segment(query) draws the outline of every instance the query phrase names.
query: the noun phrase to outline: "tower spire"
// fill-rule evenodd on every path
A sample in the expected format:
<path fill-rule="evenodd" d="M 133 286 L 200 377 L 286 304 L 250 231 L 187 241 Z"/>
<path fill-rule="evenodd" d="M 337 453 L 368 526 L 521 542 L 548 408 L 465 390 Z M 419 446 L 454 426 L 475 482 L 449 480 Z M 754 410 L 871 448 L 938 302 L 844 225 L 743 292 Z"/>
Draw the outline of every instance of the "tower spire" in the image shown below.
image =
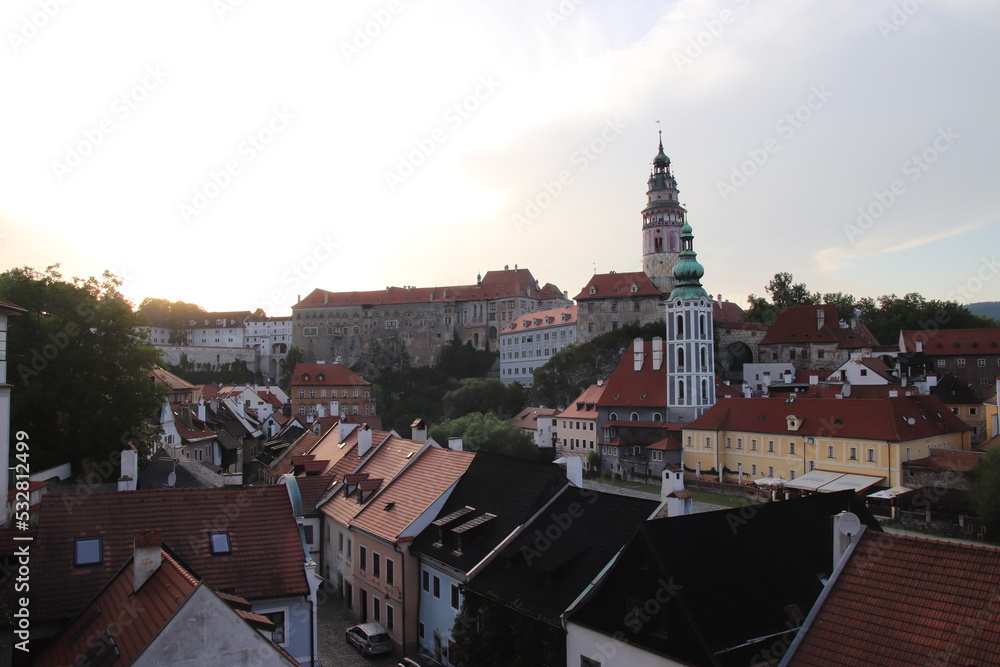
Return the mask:
<path fill-rule="evenodd" d="M 670 159 L 664 152 L 660 122 L 656 120 L 658 127 L 658 152 L 654 158 L 648 182 L 647 197 L 649 202 L 642 212 L 643 222 L 643 270 L 663 296 L 669 294 L 675 285 L 673 270 L 678 259 L 681 227 L 686 223 L 686 210 L 680 205 L 676 180 L 671 172 Z"/>

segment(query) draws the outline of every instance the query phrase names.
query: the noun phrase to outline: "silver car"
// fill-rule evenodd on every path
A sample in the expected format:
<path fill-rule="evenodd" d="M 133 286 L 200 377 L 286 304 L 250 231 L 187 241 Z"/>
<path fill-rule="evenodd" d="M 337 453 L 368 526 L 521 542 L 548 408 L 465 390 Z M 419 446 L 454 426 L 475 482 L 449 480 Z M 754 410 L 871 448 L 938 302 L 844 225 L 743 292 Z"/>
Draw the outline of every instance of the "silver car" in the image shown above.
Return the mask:
<path fill-rule="evenodd" d="M 346 640 L 360 650 L 363 655 L 367 656 L 392 652 L 392 644 L 386 631 L 379 623 L 369 622 L 349 627 L 345 634 Z"/>

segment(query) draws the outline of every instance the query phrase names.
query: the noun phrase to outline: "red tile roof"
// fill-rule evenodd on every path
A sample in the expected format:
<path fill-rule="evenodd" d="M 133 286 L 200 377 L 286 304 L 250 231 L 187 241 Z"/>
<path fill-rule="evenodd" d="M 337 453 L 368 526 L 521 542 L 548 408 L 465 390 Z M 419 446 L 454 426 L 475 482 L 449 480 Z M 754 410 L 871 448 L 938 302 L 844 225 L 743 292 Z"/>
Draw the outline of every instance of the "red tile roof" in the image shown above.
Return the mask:
<path fill-rule="evenodd" d="M 559 411 L 555 409 L 538 407 L 526 407 L 509 420 L 513 425 L 523 429 L 537 430 L 537 421 L 539 417 L 548 417 L 555 416 Z"/>
<path fill-rule="evenodd" d="M 613 297 L 627 297 L 660 296 L 659 291 L 644 271 L 637 272 L 594 274 L 588 283 L 575 298 L 576 301 L 583 301 L 593 299 L 603 299 Z"/>
<path fill-rule="evenodd" d="M 597 404 L 603 407 L 660 407 L 666 409 L 666 360 L 665 341 L 660 343 L 664 350 L 659 370 L 653 371 L 652 342 L 645 341 L 642 348 L 644 356 L 640 371 L 634 371 L 634 346 L 630 345 L 615 370 L 604 383 L 604 390 Z"/>
<path fill-rule="evenodd" d="M 371 386 L 371 383 L 341 364 L 335 363 L 296 363 L 291 382 L 292 387 L 327 386 Z"/>
<path fill-rule="evenodd" d="M 352 434 L 354 447 L 329 471 L 341 480 L 348 473 L 367 474 L 369 479 L 381 479 L 386 484 L 409 462 L 424 445 L 392 434 L 373 433 L 373 448 L 363 461 L 356 456 L 356 432 Z M 346 526 L 365 505 L 358 503 L 357 491 L 345 498 L 343 488 L 338 486 L 337 491 L 328 501 L 321 506 L 321 511 L 342 526 Z M 384 438 L 379 445 L 380 435 Z"/>
<path fill-rule="evenodd" d="M 468 468 L 475 456 L 472 452 L 456 451 L 434 447 L 429 447 L 421 453 L 417 459 L 407 467 L 353 519 L 350 525 L 392 542 L 402 537 L 414 537 L 418 531 L 407 531 L 408 527 L 450 488 Z"/>
<path fill-rule="evenodd" d="M 966 472 L 974 470 L 985 457 L 985 453 L 978 451 L 960 451 L 931 449 L 929 457 L 905 462 L 903 466 L 927 470 Z"/>
<path fill-rule="evenodd" d="M 604 390 L 603 381 L 601 385 L 594 384 L 589 387 L 579 396 L 573 401 L 571 401 L 567 408 L 557 415 L 559 418 L 590 419 L 597 419 L 597 413 L 596 406 Z"/>
<path fill-rule="evenodd" d="M 915 352 L 918 341 L 922 343 L 922 352 L 929 356 L 945 356 L 987 354 L 993 355 L 1000 354 L 1000 328 L 983 328 L 975 329 L 904 330 L 900 332 L 901 352 Z"/>
<path fill-rule="evenodd" d="M 158 367 L 154 367 L 151 372 L 155 382 L 165 386 L 173 390 L 197 390 L 197 386 L 162 368 Z"/>
<path fill-rule="evenodd" d="M 573 324 L 577 323 L 578 306 L 574 305 L 525 314 L 505 327 L 500 334 L 511 333 L 518 331 L 530 331 L 563 325 Z"/>
<path fill-rule="evenodd" d="M 799 343 L 836 343 L 839 349 L 874 348 L 879 342 L 861 322 L 850 328 L 840 328 L 836 306 L 829 304 L 822 305 L 794 306 L 783 308 L 761 341 L 760 345 Z M 823 325 L 818 327 L 818 315 L 823 312 Z"/>
<path fill-rule="evenodd" d="M 277 460 L 272 462 L 270 466 L 273 475 L 278 476 L 291 473 L 294 466 L 294 459 L 310 452 L 316 445 L 320 441 L 320 437 L 308 430 L 300 436 L 291 446 L 287 448 Z"/>
<path fill-rule="evenodd" d="M 738 323 L 743 324 L 742 319 L 744 312 L 736 303 L 725 301 L 715 301 L 713 304 L 713 321 L 715 324 L 732 323 Z M 760 325 L 767 329 L 766 325 Z"/>
<path fill-rule="evenodd" d="M 786 417 L 792 414 L 802 420 L 796 434 L 802 436 L 853 438 L 902 442 L 971 430 L 969 426 L 952 413 L 940 400 L 932 396 L 901 396 L 893 398 L 860 399 L 798 398 L 789 404 L 784 398 L 728 398 L 720 400 L 700 417 L 688 425 L 687 429 L 715 431 L 725 430 L 764 433 L 788 433 Z"/>
<path fill-rule="evenodd" d="M 32 612 L 35 622 L 63 619 L 78 613 L 132 555 L 134 534 L 146 531 L 160 531 L 166 545 L 216 590 L 229 591 L 250 600 L 305 595 L 309 592 L 303 568 L 304 554 L 285 486 L 262 485 L 243 488 L 224 487 L 95 493 L 87 495 L 46 494 L 41 501 L 36 549 L 32 563 Z M 73 567 L 75 538 L 101 537 L 104 563 L 96 567 Z M 212 556 L 209 537 L 210 532 L 228 531 L 233 552 L 226 556 Z"/>
<path fill-rule="evenodd" d="M 827 595 L 791 660 L 789 665 L 864 667 L 895 664 L 978 665 L 996 664 L 1000 651 L 1000 627 L 996 620 L 1000 596 L 1000 550 L 868 531 L 864 534 Z"/>

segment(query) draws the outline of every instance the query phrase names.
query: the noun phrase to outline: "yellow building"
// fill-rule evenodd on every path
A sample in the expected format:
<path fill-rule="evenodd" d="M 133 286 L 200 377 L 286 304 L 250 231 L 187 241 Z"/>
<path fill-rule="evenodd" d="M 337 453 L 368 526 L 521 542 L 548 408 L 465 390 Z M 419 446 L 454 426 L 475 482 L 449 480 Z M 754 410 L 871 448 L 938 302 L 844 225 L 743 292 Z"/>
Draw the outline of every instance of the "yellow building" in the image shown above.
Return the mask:
<path fill-rule="evenodd" d="M 864 399 L 788 398 L 724 398 L 683 430 L 683 466 L 689 477 L 717 481 L 750 483 L 759 478 L 767 477 L 791 480 L 813 470 L 859 475 L 878 479 L 872 484 L 884 488 L 901 486 L 903 462 L 928 456 L 931 449 L 970 450 L 970 427 L 956 416 L 938 399 L 930 395 Z"/>

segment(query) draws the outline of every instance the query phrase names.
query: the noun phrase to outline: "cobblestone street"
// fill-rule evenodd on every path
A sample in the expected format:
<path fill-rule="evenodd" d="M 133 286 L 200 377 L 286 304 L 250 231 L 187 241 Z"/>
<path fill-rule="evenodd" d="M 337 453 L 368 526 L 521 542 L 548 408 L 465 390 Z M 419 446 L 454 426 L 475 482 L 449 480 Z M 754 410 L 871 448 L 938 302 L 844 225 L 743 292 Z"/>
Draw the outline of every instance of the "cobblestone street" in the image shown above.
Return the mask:
<path fill-rule="evenodd" d="M 320 592 L 318 610 L 318 638 L 319 658 L 323 667 L 393 667 L 397 664 L 398 656 L 389 655 L 366 658 L 353 646 L 347 643 L 344 636 L 346 629 L 355 623 L 349 611 L 343 605 L 342 599 L 335 594 Z"/>

